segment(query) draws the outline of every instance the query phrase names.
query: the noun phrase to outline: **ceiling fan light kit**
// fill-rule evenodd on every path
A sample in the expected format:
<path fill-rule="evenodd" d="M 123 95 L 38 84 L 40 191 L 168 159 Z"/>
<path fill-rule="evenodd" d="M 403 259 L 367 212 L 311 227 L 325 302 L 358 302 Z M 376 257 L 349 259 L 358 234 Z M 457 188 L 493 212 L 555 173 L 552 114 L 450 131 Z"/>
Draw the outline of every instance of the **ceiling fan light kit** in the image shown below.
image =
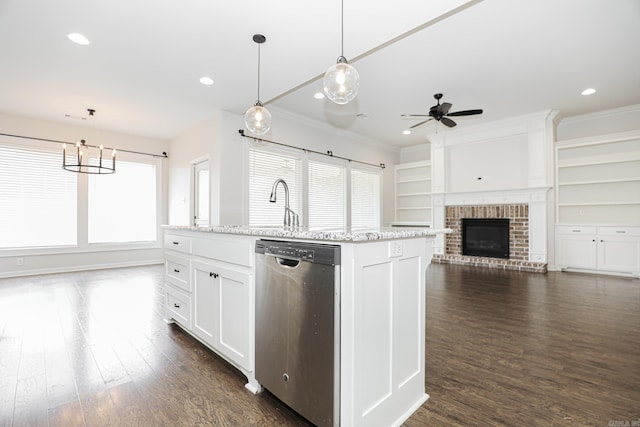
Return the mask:
<path fill-rule="evenodd" d="M 270 130 L 272 117 L 271 114 L 266 107 L 265 108 L 260 100 L 260 45 L 266 41 L 266 37 L 261 34 L 253 34 L 253 40 L 258 46 L 258 62 L 257 85 L 257 100 L 254 105 L 245 112 L 244 117 L 246 129 L 257 135 L 262 135 L 266 133 Z"/>
<path fill-rule="evenodd" d="M 326 72 L 323 79 L 323 86 L 326 96 L 335 103 L 341 105 L 346 104 L 355 99 L 358 93 L 360 78 L 356 69 L 349 64 L 344 54 L 344 2 L 341 0 L 341 54 L 338 58 L 336 64 L 332 65 Z"/>
<path fill-rule="evenodd" d="M 473 115 L 478 115 L 483 113 L 483 109 L 475 109 L 452 112 L 449 111 L 453 104 L 446 102 L 440 104 L 440 99 L 442 99 L 443 95 L 442 93 L 437 93 L 433 95 L 437 102 L 437 104 L 431 107 L 428 114 L 402 114 L 401 117 L 427 117 L 426 119 L 408 128 L 411 130 L 423 125 L 432 120 L 435 120 L 450 128 L 457 126 L 456 122 L 449 118 L 450 117 L 468 116 Z"/>

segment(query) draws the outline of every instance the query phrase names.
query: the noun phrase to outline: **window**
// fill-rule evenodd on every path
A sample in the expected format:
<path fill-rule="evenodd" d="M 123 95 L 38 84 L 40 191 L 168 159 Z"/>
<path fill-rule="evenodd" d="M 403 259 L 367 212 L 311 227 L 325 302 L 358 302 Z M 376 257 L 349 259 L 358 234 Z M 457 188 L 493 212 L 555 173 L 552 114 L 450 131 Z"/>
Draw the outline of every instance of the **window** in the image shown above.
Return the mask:
<path fill-rule="evenodd" d="M 38 247 L 51 246 L 73 245 L 77 244 L 77 174 L 63 170 L 61 166 L 61 150 L 32 147 L 27 148 L 0 143 L 0 248 Z"/>
<path fill-rule="evenodd" d="M 155 163 L 147 163 L 118 160 L 116 167 L 116 173 L 111 175 L 89 175 L 88 186 L 88 243 L 136 242 L 155 241 L 157 232 L 156 217 L 156 168 Z"/>
<path fill-rule="evenodd" d="M 299 215 L 301 214 L 301 171 L 300 158 L 291 155 L 251 148 L 249 152 L 249 225 L 283 225 L 284 214 L 285 195 L 281 185 L 278 185 L 276 203 L 270 203 L 269 199 L 274 182 L 281 177 L 288 185 L 290 197 L 290 208 Z"/>
<path fill-rule="evenodd" d="M 381 204 L 380 197 L 380 187 L 381 175 L 380 170 L 351 169 L 351 170 L 351 224 L 352 228 L 375 228 L 380 226 L 380 208 Z"/>
<path fill-rule="evenodd" d="M 312 227 L 337 228 L 352 227 L 361 229 L 379 227 L 381 223 L 381 171 L 377 168 L 362 166 L 353 167 L 352 163 L 338 159 L 325 159 L 318 156 L 303 155 L 297 156 L 291 150 L 267 151 L 264 147 L 252 146 L 249 152 L 249 225 L 279 225 L 283 223 L 284 207 L 282 190 L 278 186 L 277 205 L 270 203 L 268 198 L 275 180 L 282 178 L 289 184 L 291 200 L 291 208 L 300 215 L 300 224 Z"/>
<path fill-rule="evenodd" d="M 309 181 L 308 188 L 308 226 L 313 227 L 344 228 L 346 225 L 346 179 L 344 166 L 326 163 L 314 160 L 310 160 L 308 164 Z"/>

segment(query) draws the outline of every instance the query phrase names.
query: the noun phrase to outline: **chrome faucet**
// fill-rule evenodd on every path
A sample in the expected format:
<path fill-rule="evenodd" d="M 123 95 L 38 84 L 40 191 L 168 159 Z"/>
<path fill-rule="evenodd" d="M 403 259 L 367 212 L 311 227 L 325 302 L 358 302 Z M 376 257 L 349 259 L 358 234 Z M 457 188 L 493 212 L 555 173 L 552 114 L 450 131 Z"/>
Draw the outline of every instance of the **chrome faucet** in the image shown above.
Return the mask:
<path fill-rule="evenodd" d="M 277 179 L 273 185 L 272 190 L 269 202 L 276 203 L 276 191 L 278 184 L 282 184 L 285 192 L 285 206 L 284 219 L 283 226 L 292 226 L 296 227 L 299 226 L 299 217 L 294 211 L 290 209 L 289 200 L 289 191 L 287 183 L 282 179 Z"/>

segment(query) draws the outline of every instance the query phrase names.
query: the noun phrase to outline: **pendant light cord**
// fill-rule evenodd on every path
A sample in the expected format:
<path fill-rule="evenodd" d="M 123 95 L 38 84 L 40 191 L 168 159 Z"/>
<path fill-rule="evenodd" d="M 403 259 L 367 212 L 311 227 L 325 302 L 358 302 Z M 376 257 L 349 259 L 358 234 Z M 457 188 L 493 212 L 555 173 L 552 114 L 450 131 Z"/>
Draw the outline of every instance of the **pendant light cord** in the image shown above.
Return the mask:
<path fill-rule="evenodd" d="M 260 55 L 260 43 L 257 43 L 258 47 L 258 64 L 257 77 L 258 75 L 257 84 L 257 101 L 260 102 L 260 62 L 261 64 Z"/>
<path fill-rule="evenodd" d="M 341 0 L 341 56 L 344 57 L 344 0 Z"/>

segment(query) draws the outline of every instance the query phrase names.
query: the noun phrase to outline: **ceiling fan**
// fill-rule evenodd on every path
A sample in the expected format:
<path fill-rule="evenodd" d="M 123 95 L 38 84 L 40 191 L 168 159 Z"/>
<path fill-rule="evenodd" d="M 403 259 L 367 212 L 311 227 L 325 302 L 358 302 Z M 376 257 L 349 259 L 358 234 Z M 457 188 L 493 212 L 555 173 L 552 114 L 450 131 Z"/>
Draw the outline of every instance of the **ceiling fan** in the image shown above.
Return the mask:
<path fill-rule="evenodd" d="M 437 104 L 431 107 L 428 114 L 402 114 L 401 117 L 428 117 L 428 118 L 408 128 L 411 130 L 416 128 L 434 119 L 439 122 L 450 128 L 456 126 L 456 123 L 448 117 L 476 115 L 484 113 L 482 109 L 476 109 L 453 112 L 449 112 L 449 110 L 452 106 L 452 104 L 447 102 L 440 104 L 440 100 L 444 95 L 441 93 L 436 93 L 433 97 L 437 100 Z"/>

